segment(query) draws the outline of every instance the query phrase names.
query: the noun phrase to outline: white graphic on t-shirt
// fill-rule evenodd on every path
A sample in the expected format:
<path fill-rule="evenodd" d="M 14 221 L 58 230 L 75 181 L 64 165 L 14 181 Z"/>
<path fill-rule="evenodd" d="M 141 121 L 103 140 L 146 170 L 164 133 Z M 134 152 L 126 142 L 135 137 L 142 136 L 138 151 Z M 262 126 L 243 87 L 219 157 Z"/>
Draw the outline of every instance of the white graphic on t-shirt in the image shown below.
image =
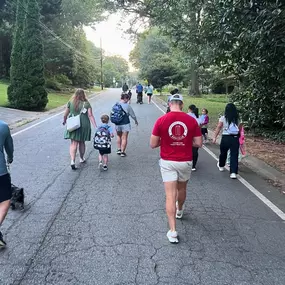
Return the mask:
<path fill-rule="evenodd" d="M 187 135 L 188 133 L 188 129 L 186 125 L 182 122 L 181 121 L 177 121 L 173 123 L 172 123 L 169 128 L 168 131 L 169 135 L 173 140 L 180 141 L 184 139 Z"/>

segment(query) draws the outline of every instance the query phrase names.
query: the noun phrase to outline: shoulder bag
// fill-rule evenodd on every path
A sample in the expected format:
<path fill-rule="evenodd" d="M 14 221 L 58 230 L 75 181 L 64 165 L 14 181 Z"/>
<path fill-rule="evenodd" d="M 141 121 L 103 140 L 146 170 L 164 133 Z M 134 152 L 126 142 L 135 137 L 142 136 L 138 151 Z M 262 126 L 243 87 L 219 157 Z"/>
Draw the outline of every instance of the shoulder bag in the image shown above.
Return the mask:
<path fill-rule="evenodd" d="M 80 117 L 85 107 L 85 101 L 83 105 L 83 106 L 80 112 L 80 114 L 75 116 L 73 115 L 67 119 L 66 123 L 67 127 L 67 131 L 70 132 L 72 132 L 80 128 L 81 126 Z"/>

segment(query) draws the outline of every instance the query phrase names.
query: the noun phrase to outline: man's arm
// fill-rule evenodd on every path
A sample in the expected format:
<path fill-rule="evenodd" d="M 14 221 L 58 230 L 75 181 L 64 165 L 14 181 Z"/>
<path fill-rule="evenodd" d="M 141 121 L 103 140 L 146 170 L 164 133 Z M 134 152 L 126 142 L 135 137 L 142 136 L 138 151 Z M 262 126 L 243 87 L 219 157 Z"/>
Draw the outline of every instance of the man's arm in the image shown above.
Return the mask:
<path fill-rule="evenodd" d="M 7 161 L 8 163 L 12 163 L 13 162 L 13 158 L 14 148 L 13 141 L 10 131 L 9 126 L 8 129 L 8 135 L 5 141 L 4 146 L 5 150 L 7 154 Z"/>
<path fill-rule="evenodd" d="M 201 148 L 202 146 L 202 141 L 203 143 L 202 136 L 197 136 L 199 137 L 194 137 L 193 140 L 193 147 L 196 147 Z"/>
<path fill-rule="evenodd" d="M 159 136 L 151 135 L 150 141 L 150 145 L 152 149 L 156 148 L 160 146 L 160 138 Z"/>

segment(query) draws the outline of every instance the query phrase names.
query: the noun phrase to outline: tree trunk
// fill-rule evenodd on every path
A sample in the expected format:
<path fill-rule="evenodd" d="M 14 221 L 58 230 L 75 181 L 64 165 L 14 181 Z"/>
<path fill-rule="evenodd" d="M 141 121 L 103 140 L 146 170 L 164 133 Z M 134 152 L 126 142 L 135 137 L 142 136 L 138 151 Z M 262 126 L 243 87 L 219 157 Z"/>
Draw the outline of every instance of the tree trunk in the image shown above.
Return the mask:
<path fill-rule="evenodd" d="M 199 88 L 199 80 L 197 68 L 196 64 L 192 63 L 191 68 L 191 81 L 190 86 L 189 95 L 198 96 L 202 95 L 201 94 Z"/>

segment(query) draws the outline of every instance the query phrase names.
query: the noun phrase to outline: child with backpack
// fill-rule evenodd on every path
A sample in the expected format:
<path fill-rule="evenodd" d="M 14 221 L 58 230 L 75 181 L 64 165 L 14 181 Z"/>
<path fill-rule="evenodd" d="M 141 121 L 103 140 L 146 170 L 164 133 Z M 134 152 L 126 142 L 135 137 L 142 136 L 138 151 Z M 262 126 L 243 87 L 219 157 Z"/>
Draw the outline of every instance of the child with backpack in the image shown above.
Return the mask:
<path fill-rule="evenodd" d="M 111 126 L 109 125 L 109 121 L 110 119 L 108 115 L 105 114 L 101 116 L 101 120 L 102 124 L 97 127 L 94 138 L 94 148 L 98 150 L 99 152 L 99 169 L 103 168 L 104 172 L 108 170 L 108 156 L 111 152 L 111 140 L 114 136 L 113 130 Z"/>

